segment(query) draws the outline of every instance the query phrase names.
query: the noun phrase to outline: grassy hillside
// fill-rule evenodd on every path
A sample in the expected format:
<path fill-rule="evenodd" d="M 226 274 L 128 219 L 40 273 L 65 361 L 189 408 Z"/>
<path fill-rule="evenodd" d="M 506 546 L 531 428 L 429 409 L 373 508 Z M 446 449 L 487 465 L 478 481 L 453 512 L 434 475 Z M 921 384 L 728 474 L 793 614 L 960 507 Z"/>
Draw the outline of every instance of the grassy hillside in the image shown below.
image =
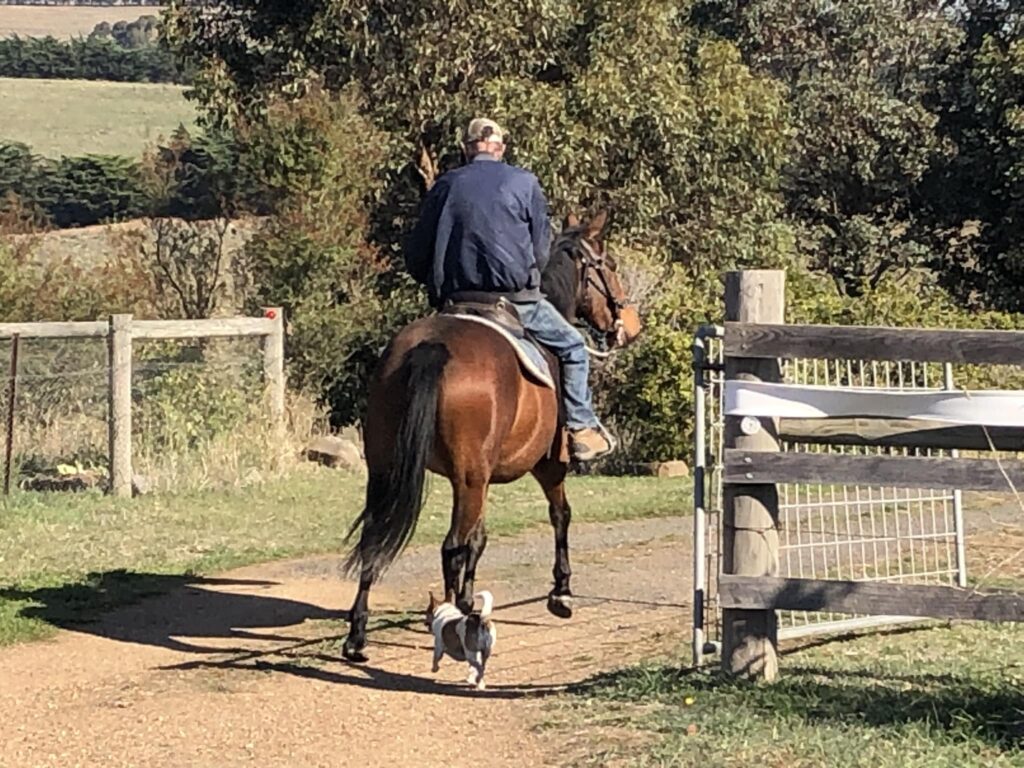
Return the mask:
<path fill-rule="evenodd" d="M 38 153 L 49 156 L 102 153 L 138 156 L 145 146 L 170 133 L 181 123 L 191 126 L 195 119 L 195 110 L 183 97 L 183 89 L 177 86 L 60 80 L 0 79 L 0 139 L 20 141 L 29 144 Z"/>
<path fill-rule="evenodd" d="M 133 21 L 141 15 L 158 14 L 163 10 L 159 7 L 119 6 L 101 7 L 67 6 L 55 7 L 0 5 L 0 38 L 14 35 L 39 37 L 50 35 L 59 38 L 69 38 L 90 33 L 97 24 L 105 21 L 111 23 L 122 20 Z"/>

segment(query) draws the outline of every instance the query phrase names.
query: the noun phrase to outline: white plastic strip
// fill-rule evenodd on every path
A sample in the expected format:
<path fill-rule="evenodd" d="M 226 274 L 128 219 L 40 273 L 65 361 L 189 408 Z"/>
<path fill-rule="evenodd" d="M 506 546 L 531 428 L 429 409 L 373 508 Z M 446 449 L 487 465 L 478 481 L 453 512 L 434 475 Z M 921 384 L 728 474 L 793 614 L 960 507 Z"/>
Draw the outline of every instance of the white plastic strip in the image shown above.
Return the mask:
<path fill-rule="evenodd" d="M 1024 427 L 1024 391 L 985 390 L 981 391 L 905 391 L 825 387 L 726 380 L 725 388 L 725 415 L 786 418 L 847 418 L 854 417 L 928 420 L 956 424 L 1013 427 Z"/>

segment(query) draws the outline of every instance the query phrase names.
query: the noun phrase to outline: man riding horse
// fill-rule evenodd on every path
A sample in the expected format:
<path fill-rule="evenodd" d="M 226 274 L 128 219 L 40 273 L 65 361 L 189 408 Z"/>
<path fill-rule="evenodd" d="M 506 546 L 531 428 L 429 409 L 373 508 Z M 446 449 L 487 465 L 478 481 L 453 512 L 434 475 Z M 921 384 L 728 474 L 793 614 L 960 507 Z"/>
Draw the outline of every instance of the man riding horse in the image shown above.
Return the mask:
<path fill-rule="evenodd" d="M 452 491 L 451 524 L 440 549 L 445 598 L 467 613 L 472 609 L 476 572 L 487 543 L 485 515 L 489 487 L 533 474 L 547 498 L 556 547 L 547 609 L 565 619 L 573 614 L 568 535 L 571 511 L 564 484 L 569 468 L 560 410 L 571 431 L 571 452 L 579 460 L 592 460 L 613 450 L 611 441 L 593 413 L 588 382 L 588 362 L 582 336 L 570 322 L 579 317 L 616 348 L 630 344 L 642 332 L 639 314 L 628 298 L 604 244 L 605 214 L 599 214 L 584 225 L 570 220 L 551 242 L 545 198 L 534 175 L 503 163 L 504 133 L 492 120 L 473 120 L 465 136 L 469 164 L 442 177 L 429 193 L 406 255 L 410 273 L 428 287 L 432 306 L 445 310 L 406 325 L 392 338 L 370 382 L 364 430 L 368 474 L 364 508 L 351 527 L 348 540 L 359 535 L 346 560 L 345 571 L 358 577 L 358 588 L 349 617 L 350 629 L 341 651 L 349 661 L 365 662 L 370 588 L 411 539 L 422 509 L 427 471 L 448 478 Z M 553 349 L 564 365 L 565 409 L 560 408 L 555 382 L 530 374 L 501 325 L 468 321 L 464 309 L 482 303 L 491 311 L 504 304 L 512 307 L 527 330 Z"/>
<path fill-rule="evenodd" d="M 493 120 L 478 117 L 469 124 L 464 139 L 468 164 L 440 177 L 423 202 L 421 215 L 408 243 L 405 258 L 410 276 L 427 287 L 431 305 L 439 309 L 446 303 L 487 296 L 502 297 L 513 304 L 525 330 L 557 355 L 562 367 L 562 389 L 572 457 L 579 461 L 590 461 L 608 455 L 615 447 L 593 410 L 589 381 L 589 361 L 583 337 L 556 309 L 541 291 L 541 274 L 548 262 L 551 239 L 547 201 L 538 180 L 533 174 L 503 162 L 505 131 Z"/>

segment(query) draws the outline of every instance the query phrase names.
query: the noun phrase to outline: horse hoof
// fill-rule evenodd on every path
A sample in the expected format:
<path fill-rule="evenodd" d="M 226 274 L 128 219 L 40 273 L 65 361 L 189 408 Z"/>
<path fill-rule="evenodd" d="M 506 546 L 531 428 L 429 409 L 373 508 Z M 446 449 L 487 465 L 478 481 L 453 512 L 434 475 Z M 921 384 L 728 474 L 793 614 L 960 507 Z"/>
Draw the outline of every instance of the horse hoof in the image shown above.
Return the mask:
<path fill-rule="evenodd" d="M 342 647 L 342 656 L 348 661 L 354 663 L 366 663 L 368 658 L 361 648 L 357 648 L 347 640 Z"/>
<path fill-rule="evenodd" d="M 573 613 L 573 599 L 571 595 L 557 595 L 551 594 L 548 599 L 547 606 L 550 613 L 560 618 L 567 619 L 572 617 Z"/>

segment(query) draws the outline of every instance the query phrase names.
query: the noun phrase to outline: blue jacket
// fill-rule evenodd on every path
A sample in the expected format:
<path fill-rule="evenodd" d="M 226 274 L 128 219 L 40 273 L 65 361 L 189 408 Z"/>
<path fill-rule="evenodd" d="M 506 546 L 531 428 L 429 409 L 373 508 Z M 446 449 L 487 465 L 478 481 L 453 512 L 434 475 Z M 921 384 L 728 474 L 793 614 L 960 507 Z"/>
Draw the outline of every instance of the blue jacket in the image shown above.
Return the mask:
<path fill-rule="evenodd" d="M 439 307 L 448 296 L 459 291 L 481 291 L 507 294 L 512 301 L 536 301 L 541 299 L 541 274 L 549 259 L 550 229 L 546 199 L 537 179 L 533 174 L 500 161 L 490 155 L 480 154 L 466 165 L 445 174 L 439 178 L 424 200 L 419 220 L 406 245 L 405 258 L 407 269 L 413 278 L 427 287 L 432 307 Z"/>

